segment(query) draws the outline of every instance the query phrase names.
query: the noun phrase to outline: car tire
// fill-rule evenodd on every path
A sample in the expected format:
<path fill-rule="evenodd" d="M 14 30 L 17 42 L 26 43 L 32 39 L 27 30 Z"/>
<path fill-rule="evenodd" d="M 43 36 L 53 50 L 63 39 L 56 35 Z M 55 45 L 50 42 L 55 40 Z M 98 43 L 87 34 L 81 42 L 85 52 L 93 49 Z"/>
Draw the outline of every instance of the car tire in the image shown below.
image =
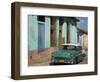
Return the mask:
<path fill-rule="evenodd" d="M 78 58 L 76 56 L 74 59 L 74 64 L 78 64 Z"/>

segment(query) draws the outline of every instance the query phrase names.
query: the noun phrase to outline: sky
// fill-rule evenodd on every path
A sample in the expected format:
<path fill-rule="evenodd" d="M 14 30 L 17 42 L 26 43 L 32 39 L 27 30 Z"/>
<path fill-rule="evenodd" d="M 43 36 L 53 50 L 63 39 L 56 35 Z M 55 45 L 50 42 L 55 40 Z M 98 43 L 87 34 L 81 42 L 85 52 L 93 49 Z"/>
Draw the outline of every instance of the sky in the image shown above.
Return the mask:
<path fill-rule="evenodd" d="M 76 18 L 80 20 L 81 21 L 77 22 L 77 27 L 82 29 L 86 31 L 88 31 L 88 17 L 78 17 Z"/>

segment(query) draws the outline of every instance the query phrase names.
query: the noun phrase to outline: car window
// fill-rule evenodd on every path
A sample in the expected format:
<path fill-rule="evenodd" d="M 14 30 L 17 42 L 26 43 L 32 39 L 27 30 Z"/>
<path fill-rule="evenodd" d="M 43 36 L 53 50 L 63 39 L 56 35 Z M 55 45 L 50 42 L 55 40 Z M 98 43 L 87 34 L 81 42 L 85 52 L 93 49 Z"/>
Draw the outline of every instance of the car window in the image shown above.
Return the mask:
<path fill-rule="evenodd" d="M 61 48 L 67 50 L 81 50 L 82 49 L 81 46 L 75 46 L 65 45 Z"/>
<path fill-rule="evenodd" d="M 68 51 L 69 50 L 72 50 L 76 48 L 73 46 L 67 46 Z"/>
<path fill-rule="evenodd" d="M 70 46 L 66 45 L 68 46 L 63 46 L 63 49 L 70 50 L 72 50 L 76 48 L 74 46 Z"/>
<path fill-rule="evenodd" d="M 80 46 L 78 46 L 77 45 L 76 50 L 81 50 L 83 48 Z"/>

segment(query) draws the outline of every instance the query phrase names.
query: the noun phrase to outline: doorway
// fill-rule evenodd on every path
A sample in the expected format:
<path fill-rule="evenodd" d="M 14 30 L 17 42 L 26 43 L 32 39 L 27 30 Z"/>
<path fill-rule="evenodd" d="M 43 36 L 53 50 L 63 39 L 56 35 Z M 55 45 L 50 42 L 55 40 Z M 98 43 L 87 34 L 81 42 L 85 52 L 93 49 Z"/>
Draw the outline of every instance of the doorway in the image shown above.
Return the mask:
<path fill-rule="evenodd" d="M 45 48 L 45 23 L 43 22 L 39 22 L 38 25 L 38 50 L 39 52 L 44 50 Z"/>

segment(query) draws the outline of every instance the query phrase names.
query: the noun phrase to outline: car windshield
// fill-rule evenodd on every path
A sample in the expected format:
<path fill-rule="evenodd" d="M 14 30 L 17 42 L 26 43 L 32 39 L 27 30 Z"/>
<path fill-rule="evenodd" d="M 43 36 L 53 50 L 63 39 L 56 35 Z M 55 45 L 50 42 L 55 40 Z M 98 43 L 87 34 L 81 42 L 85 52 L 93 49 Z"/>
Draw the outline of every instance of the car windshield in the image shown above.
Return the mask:
<path fill-rule="evenodd" d="M 63 48 L 65 50 L 81 50 L 81 46 L 74 46 L 64 45 Z"/>

